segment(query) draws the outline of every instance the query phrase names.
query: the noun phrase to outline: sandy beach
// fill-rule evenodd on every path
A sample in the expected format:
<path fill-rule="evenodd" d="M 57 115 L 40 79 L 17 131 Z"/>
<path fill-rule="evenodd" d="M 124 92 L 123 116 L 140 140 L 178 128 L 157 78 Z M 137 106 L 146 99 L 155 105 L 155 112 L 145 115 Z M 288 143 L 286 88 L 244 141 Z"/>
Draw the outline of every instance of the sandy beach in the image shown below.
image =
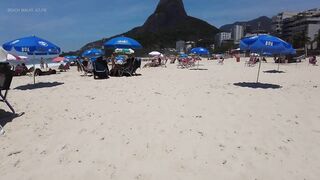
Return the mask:
<path fill-rule="evenodd" d="M 260 82 L 265 83 L 260 89 L 248 84 L 256 81 L 257 67 L 245 67 L 244 62 L 236 63 L 234 59 L 226 59 L 224 65 L 218 65 L 216 61 L 202 60 L 200 70 L 179 69 L 172 63 L 166 67 L 137 69 L 141 76 L 127 77 L 112 77 L 106 80 L 95 80 L 91 77 L 81 77 L 74 67 L 68 72 L 49 76 L 37 77 L 37 86 L 26 84 L 34 82 L 31 77 L 14 77 L 8 98 L 18 113 L 25 113 L 21 116 L 13 119 L 7 117 L 9 109 L 1 102 L 0 119 L 4 123 L 5 134 L 0 137 L 0 179 L 15 180 L 27 179 L 38 180 L 72 179 L 79 180 L 95 179 L 138 180 L 210 180 L 215 179 L 236 180 L 318 180 L 320 176 L 320 71 L 319 66 L 312 66 L 305 62 L 297 64 L 284 64 L 280 66 L 281 73 L 268 73 L 263 71 L 277 69 L 277 65 L 268 59 L 269 63 L 262 63 Z"/>

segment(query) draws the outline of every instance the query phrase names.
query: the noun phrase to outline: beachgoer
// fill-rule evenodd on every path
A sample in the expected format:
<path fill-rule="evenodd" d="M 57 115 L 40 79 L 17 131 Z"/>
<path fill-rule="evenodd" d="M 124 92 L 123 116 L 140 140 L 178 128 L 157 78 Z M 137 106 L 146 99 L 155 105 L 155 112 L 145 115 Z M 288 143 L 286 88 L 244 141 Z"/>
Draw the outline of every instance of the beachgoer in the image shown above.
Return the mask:
<path fill-rule="evenodd" d="M 43 58 L 41 56 L 40 64 L 40 68 L 43 69 L 44 69 L 44 63 L 45 63 Z"/>
<path fill-rule="evenodd" d="M 315 64 L 317 63 L 316 56 L 313 56 L 309 58 L 309 63 L 313 65 L 317 65 Z"/>
<path fill-rule="evenodd" d="M 87 68 L 88 64 L 88 60 L 89 59 L 85 58 L 82 63 L 85 68 Z"/>
<path fill-rule="evenodd" d="M 267 61 L 265 57 L 264 58 L 263 56 L 262 61 L 267 63 Z"/>
<path fill-rule="evenodd" d="M 81 65 L 80 59 L 78 59 L 76 60 L 77 70 L 78 72 L 82 72 L 83 71 Z"/>
<path fill-rule="evenodd" d="M 26 65 L 25 66 L 25 62 L 24 64 L 23 62 L 21 66 L 23 70 L 26 74 L 28 71 L 28 69 Z"/>

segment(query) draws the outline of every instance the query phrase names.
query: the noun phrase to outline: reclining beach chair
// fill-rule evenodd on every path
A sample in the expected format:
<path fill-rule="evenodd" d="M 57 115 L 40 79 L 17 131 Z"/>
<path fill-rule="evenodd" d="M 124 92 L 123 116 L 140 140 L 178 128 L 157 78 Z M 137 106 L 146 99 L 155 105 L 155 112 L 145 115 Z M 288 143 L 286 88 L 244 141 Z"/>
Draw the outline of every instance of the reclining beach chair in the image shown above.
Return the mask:
<path fill-rule="evenodd" d="M 14 73 L 11 69 L 11 65 L 10 67 L 9 63 L 2 63 L 1 61 L 0 66 L 0 99 L 1 97 L 0 101 L 3 102 L 9 107 L 13 114 L 15 114 L 15 110 L 13 108 L 7 100 L 7 95 L 8 91 L 10 88 L 11 82 L 13 77 L 13 73 Z M 1 92 L 4 91 L 4 94 Z"/>
<path fill-rule="evenodd" d="M 57 68 L 61 71 L 59 72 L 65 72 L 70 69 L 70 67 L 69 63 L 64 64 L 66 65 L 60 64 L 61 65 Z"/>
<path fill-rule="evenodd" d="M 109 71 L 108 66 L 106 61 L 100 60 L 99 59 L 97 60 L 93 63 L 93 73 L 94 79 L 104 79 L 108 78 Z"/>
<path fill-rule="evenodd" d="M 218 58 L 218 64 L 220 65 L 224 65 L 224 58 L 220 58 L 219 60 Z"/>
<path fill-rule="evenodd" d="M 317 61 L 315 55 L 314 57 L 310 57 L 309 60 L 309 64 L 316 66 L 317 65 Z"/>
<path fill-rule="evenodd" d="M 133 58 L 128 58 L 130 59 L 127 59 L 126 63 L 121 66 L 119 70 L 119 76 L 127 75 L 132 76 L 133 74 L 133 68 L 134 70 L 133 66 L 134 60 Z"/>
<path fill-rule="evenodd" d="M 139 68 L 141 68 L 141 59 L 139 58 L 135 58 L 133 64 L 132 74 L 136 74 L 136 70 Z"/>

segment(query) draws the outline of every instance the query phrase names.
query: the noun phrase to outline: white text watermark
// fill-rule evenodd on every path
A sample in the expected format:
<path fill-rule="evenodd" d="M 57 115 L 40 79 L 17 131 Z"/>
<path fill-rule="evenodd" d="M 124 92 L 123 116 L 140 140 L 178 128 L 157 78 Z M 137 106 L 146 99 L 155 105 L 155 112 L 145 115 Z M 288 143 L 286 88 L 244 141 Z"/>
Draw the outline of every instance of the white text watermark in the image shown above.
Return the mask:
<path fill-rule="evenodd" d="M 10 13 L 45 13 L 47 12 L 47 8 L 7 8 L 7 12 Z"/>

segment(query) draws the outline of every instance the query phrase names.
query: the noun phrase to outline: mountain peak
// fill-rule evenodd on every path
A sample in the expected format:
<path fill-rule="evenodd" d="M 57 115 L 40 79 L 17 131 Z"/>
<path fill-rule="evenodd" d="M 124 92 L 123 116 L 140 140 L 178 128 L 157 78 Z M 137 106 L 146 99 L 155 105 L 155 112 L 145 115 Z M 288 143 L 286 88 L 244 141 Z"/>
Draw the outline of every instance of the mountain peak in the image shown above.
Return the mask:
<path fill-rule="evenodd" d="M 133 38 L 139 41 L 143 46 L 145 51 L 158 50 L 162 48 L 175 47 L 176 41 L 181 40 L 190 41 L 194 41 L 200 43 L 196 45 L 207 47 L 213 43 L 215 34 L 219 32 L 217 28 L 204 21 L 187 15 L 184 6 L 183 0 L 160 0 L 154 13 L 150 15 L 142 26 L 136 27 L 129 31 L 125 33 L 119 34 L 129 37 Z M 93 47 L 97 47 L 101 46 L 106 39 L 89 43 L 81 49 L 87 49 Z"/>
<path fill-rule="evenodd" d="M 182 22 L 185 21 L 188 16 L 185 10 L 184 5 L 182 0 L 160 0 L 156 9 L 154 13 L 151 15 L 149 17 L 143 26 L 145 31 L 155 32 L 164 27 L 173 27 Z"/>
<path fill-rule="evenodd" d="M 174 14 L 178 16 L 187 16 L 187 14 L 185 10 L 184 5 L 182 0 L 160 0 L 154 14 L 163 13 L 170 14 Z"/>

